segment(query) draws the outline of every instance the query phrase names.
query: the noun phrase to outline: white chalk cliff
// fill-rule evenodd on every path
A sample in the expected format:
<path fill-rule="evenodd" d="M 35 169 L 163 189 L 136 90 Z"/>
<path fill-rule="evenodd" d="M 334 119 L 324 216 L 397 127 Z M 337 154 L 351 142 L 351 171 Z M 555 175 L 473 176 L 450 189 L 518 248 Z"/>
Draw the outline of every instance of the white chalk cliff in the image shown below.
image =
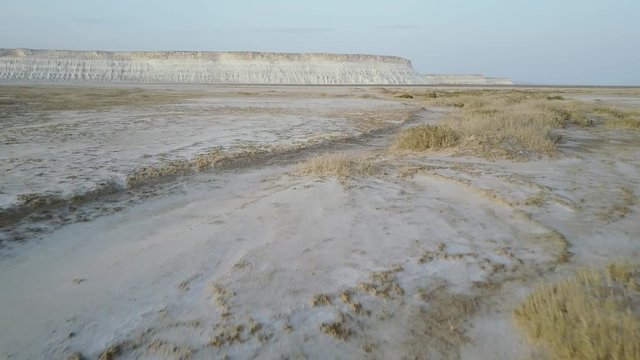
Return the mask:
<path fill-rule="evenodd" d="M 254 52 L 130 52 L 72 51 L 15 49 L 0 49 L 0 81 L 9 82 L 98 82 L 121 83 L 181 83 L 226 84 L 348 84 L 356 85 L 387 84 L 513 84 L 509 79 L 497 78 L 486 78 L 479 75 L 421 75 L 414 71 L 409 60 L 400 57 L 367 55 L 272 53 Z"/>

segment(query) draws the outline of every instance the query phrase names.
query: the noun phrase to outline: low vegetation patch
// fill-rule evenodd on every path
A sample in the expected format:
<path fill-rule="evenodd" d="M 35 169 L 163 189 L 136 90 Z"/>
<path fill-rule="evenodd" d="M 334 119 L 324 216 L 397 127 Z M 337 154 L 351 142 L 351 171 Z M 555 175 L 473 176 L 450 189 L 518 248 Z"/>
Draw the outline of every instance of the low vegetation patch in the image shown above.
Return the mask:
<path fill-rule="evenodd" d="M 421 151 L 432 149 L 437 150 L 451 147 L 456 145 L 460 137 L 459 134 L 446 125 L 419 125 L 401 131 L 395 138 L 394 147 L 400 150 Z"/>
<path fill-rule="evenodd" d="M 343 313 L 339 313 L 338 320 L 333 322 L 326 322 L 321 324 L 319 330 L 325 334 L 340 340 L 346 340 L 352 335 L 352 331 L 347 327 L 345 315 Z"/>
<path fill-rule="evenodd" d="M 580 271 L 570 278 L 554 284 L 539 286 L 513 312 L 515 321 L 533 341 L 543 343 L 555 359 L 640 359 L 640 265 L 623 264 L 612 264 L 601 270 L 588 269 Z"/>
<path fill-rule="evenodd" d="M 303 175 L 307 175 L 325 177 L 335 177 L 339 178 L 358 177 L 371 176 L 377 172 L 376 167 L 370 162 L 362 156 L 345 154 L 346 153 L 333 153 L 335 154 L 318 155 L 314 156 L 298 165 L 298 172 Z"/>
<path fill-rule="evenodd" d="M 71 86 L 14 86 L 10 85 L 2 87 L 3 96 L 0 100 L 0 113 L 20 113 L 27 110 L 64 111 L 70 110 L 75 111 L 103 109 L 119 106 L 148 106 L 178 103 L 188 99 L 203 97 L 207 93 L 198 91 L 175 91 L 137 88 L 115 89 L 99 87 Z"/>
<path fill-rule="evenodd" d="M 638 111 L 616 109 L 614 108 L 603 106 L 599 106 L 594 109 L 594 112 L 599 114 L 605 117 L 603 125 L 605 128 L 634 129 L 640 129 L 640 112 Z"/>
<path fill-rule="evenodd" d="M 618 123 L 611 123 L 610 126 L 631 127 L 639 126 L 632 112 L 623 112 L 608 108 L 599 108 L 590 104 L 565 98 L 560 95 L 544 91 L 528 90 L 443 90 L 423 92 L 390 92 L 396 97 L 410 95 L 430 106 L 455 108 L 437 125 L 423 125 L 403 131 L 398 136 L 395 143 L 396 148 L 415 151 L 434 149 L 456 148 L 457 152 L 492 158 L 527 158 L 540 155 L 547 156 L 554 153 L 560 138 L 553 130 L 570 126 L 589 128 L 604 116 L 618 119 Z"/>
<path fill-rule="evenodd" d="M 605 120 L 604 124 L 603 124 L 605 128 L 620 129 L 640 129 L 640 118 L 629 118 L 619 119 L 611 119 Z"/>

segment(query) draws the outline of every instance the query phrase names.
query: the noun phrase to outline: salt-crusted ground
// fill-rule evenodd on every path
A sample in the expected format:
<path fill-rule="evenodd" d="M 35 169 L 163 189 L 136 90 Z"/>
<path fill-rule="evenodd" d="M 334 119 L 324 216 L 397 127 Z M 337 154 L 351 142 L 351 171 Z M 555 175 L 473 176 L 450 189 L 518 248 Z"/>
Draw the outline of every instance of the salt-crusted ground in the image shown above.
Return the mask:
<path fill-rule="evenodd" d="M 568 128 L 560 131 L 563 138 L 558 156 L 526 162 L 494 161 L 436 153 L 400 154 L 386 151 L 392 130 L 381 130 L 362 137 L 272 157 L 238 167 L 202 171 L 78 205 L 80 211 L 101 213 L 82 222 L 67 221 L 17 243 L 6 242 L 0 263 L 0 355 L 12 359 L 63 358 L 79 351 L 84 357 L 163 358 L 444 358 L 493 359 L 540 358 L 544 353 L 531 346 L 511 322 L 511 309 L 539 282 L 562 276 L 579 265 L 598 265 L 617 258 L 638 258 L 640 251 L 637 195 L 640 190 L 640 131 Z M 415 105 L 403 105 L 400 99 L 352 99 L 383 96 L 375 89 L 334 88 L 318 90 L 290 88 L 268 100 L 255 100 L 257 88 L 247 90 L 254 95 L 226 95 L 225 106 L 241 109 L 218 117 L 210 129 L 200 108 L 221 107 L 220 100 L 197 99 L 173 106 L 179 129 L 162 134 L 163 146 L 152 141 L 137 154 L 170 144 L 172 156 L 184 156 L 177 142 L 197 143 L 183 138 L 204 135 L 208 141 L 233 143 L 233 138 L 266 142 L 295 140 L 316 132 L 361 135 L 348 112 L 375 112 L 380 107 L 416 111 Z M 373 176 L 341 179 L 298 176 L 295 164 L 312 153 L 337 151 L 360 153 L 380 170 Z M 436 123 L 442 114 L 440 108 L 417 111 L 410 123 Z M 72 119 L 97 140 L 106 126 L 85 126 L 86 118 L 74 113 Z M 265 117 L 249 114 L 252 107 L 285 109 L 287 113 Z M 136 129 L 137 139 L 162 132 L 148 122 L 148 130 Z M 83 163 L 93 167 L 100 162 L 64 155 Z M 388 117 L 383 123 L 398 124 L 408 119 Z M 632 96 L 627 95 L 621 106 L 636 106 Z M 100 212 L 112 201 L 118 209 Z M 113 162 L 127 165 L 133 155 Z M 3 182 L 17 175 L 4 171 Z M 111 109 L 101 118 L 125 110 Z M 194 116 L 194 130 L 188 125 L 190 116 Z"/>

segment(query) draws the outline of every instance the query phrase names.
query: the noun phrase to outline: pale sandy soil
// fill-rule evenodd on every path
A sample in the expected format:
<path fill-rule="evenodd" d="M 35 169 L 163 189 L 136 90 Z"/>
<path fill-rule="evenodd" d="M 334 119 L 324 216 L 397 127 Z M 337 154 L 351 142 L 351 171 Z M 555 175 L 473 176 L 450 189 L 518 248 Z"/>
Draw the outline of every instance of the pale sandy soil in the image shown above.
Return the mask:
<path fill-rule="evenodd" d="M 562 140 L 558 156 L 524 162 L 453 156 L 442 153 L 400 154 L 387 151 L 391 130 L 273 157 L 248 166 L 203 171 L 79 206 L 98 214 L 82 222 L 70 221 L 47 227 L 19 243 L 6 242 L 0 260 L 0 355 L 10 359 L 64 358 L 76 352 L 93 359 L 110 347 L 123 359 L 300 358 L 370 358 L 375 359 L 432 358 L 494 359 L 545 358 L 544 350 L 532 346 L 512 322 L 511 310 L 537 283 L 558 278 L 583 265 L 600 265 L 617 258 L 640 257 L 640 226 L 637 197 L 640 192 L 640 131 L 595 129 L 561 129 Z M 298 109 L 310 104 L 310 113 L 342 112 L 342 117 L 327 116 L 321 126 L 300 114 L 300 128 L 308 132 L 323 131 L 332 126 L 352 137 L 361 135 L 350 122 L 348 113 L 384 105 L 417 112 L 415 104 L 404 105 L 400 99 L 382 98 L 377 89 L 274 89 L 286 93 L 282 108 Z M 344 179 L 307 177 L 296 174 L 296 163 L 311 154 L 337 151 L 361 154 L 380 170 L 373 176 Z M 423 109 L 409 123 L 439 122 L 442 109 Z M 248 127 L 252 117 L 241 111 L 238 129 L 220 120 L 230 137 Z M 269 129 L 287 129 L 291 120 L 268 117 Z M 239 100 L 227 94 L 240 108 L 256 104 Z M 250 123 L 255 134 L 264 131 L 262 123 Z M 123 209 L 103 212 L 110 201 Z M 187 102 L 211 107 L 211 99 Z M 407 119 L 393 117 L 384 122 L 399 124 Z M 185 141 L 167 134 L 166 142 Z"/>

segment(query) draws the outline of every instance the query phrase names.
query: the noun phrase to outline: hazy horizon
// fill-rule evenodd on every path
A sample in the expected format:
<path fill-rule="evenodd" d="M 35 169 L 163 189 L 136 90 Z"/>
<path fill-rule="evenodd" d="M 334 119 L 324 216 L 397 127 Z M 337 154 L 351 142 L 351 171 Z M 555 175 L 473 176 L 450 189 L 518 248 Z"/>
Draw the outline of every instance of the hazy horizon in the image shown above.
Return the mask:
<path fill-rule="evenodd" d="M 405 0 L 382 4 L 362 1 L 340 2 L 333 0 L 304 3 L 282 0 L 265 3 L 254 0 L 209 2 L 202 0 L 185 1 L 181 3 L 115 0 L 108 3 L 88 3 L 76 0 L 65 0 L 54 3 L 41 0 L 24 0 L 19 3 L 6 4 L 0 14 L 0 48 L 17 48 L 118 51 L 251 51 L 393 55 L 410 59 L 417 72 L 433 74 L 478 74 L 510 77 L 517 83 L 583 85 L 640 85 L 640 24 L 635 20 L 640 11 L 640 2 L 616 0 L 610 2 L 569 0 L 560 4 L 547 0 L 523 3 L 503 0 L 491 0 L 481 3 L 460 0 L 446 3 L 431 1 Z"/>

